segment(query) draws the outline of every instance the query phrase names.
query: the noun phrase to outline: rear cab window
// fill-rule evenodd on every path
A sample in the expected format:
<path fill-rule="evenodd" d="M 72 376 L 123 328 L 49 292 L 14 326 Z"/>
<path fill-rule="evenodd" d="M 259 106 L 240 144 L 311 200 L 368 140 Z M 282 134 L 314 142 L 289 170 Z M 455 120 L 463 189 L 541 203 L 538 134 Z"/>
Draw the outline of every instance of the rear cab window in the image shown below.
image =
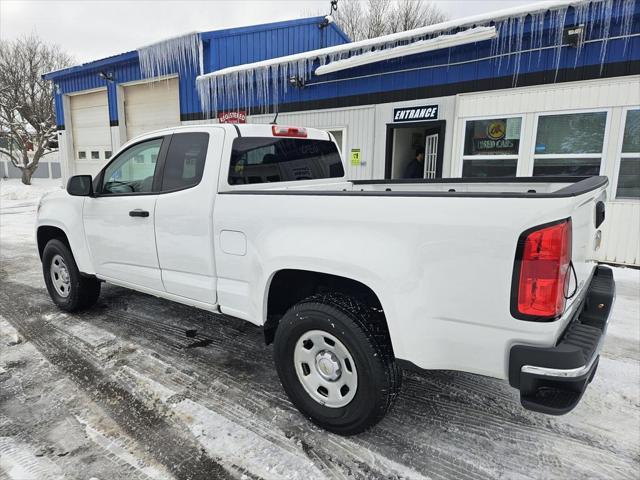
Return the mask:
<path fill-rule="evenodd" d="M 171 138 L 170 144 L 167 152 L 162 179 L 161 191 L 165 192 L 179 190 L 189 188 L 199 184 L 203 174 L 208 146 L 209 140 L 209 134 L 202 132 L 188 132 L 184 133 L 174 133 Z"/>
<path fill-rule="evenodd" d="M 237 138 L 233 141 L 228 180 L 229 185 L 239 185 L 269 183 L 336 178 L 344 177 L 344 169 L 338 149 L 332 141 L 312 139 L 262 137 L 242 136 Z"/>

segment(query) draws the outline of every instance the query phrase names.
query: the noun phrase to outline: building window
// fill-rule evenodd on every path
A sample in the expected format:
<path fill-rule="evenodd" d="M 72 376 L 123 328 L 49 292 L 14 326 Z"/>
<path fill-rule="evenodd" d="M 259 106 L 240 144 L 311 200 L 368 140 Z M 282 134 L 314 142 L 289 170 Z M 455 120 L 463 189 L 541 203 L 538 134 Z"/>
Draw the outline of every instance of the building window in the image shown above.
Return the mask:
<path fill-rule="evenodd" d="M 105 158 L 106 159 L 110 159 L 112 155 L 112 151 L 106 151 L 104 152 Z"/>
<path fill-rule="evenodd" d="M 335 129 L 333 130 L 327 130 L 327 132 L 333 135 L 337 144 L 339 152 L 342 154 L 345 152 L 343 152 L 344 130 L 342 129 Z"/>
<path fill-rule="evenodd" d="M 511 118 L 499 118 L 475 120 L 467 120 L 465 125 L 462 177 L 495 177 L 516 176 L 517 167 L 520 148 L 520 140 L 522 125 L 522 117 L 513 117 Z"/>
<path fill-rule="evenodd" d="M 607 117 L 607 112 L 590 112 L 586 113 L 562 114 L 556 115 L 541 115 L 538 119 L 537 131 L 534 149 L 534 161 L 533 176 L 586 176 L 599 175 L 603 150 Z"/>
<path fill-rule="evenodd" d="M 99 151 L 91 151 L 91 159 L 100 159 Z"/>
<path fill-rule="evenodd" d="M 79 151 L 78 154 L 78 159 L 84 159 L 88 158 L 86 156 L 86 151 Z"/>
<path fill-rule="evenodd" d="M 616 198 L 636 199 L 640 199 L 640 108 L 626 111 L 623 138 L 617 183 Z"/>

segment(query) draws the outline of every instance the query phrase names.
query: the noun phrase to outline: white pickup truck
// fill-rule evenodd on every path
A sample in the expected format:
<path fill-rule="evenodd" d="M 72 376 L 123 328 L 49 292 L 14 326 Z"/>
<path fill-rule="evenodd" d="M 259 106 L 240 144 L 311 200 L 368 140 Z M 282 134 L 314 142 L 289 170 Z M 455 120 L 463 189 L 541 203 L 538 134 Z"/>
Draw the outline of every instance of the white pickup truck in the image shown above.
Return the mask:
<path fill-rule="evenodd" d="M 227 314 L 263 327 L 266 343 L 274 343 L 275 365 L 285 391 L 300 411 L 319 425 L 339 434 L 357 434 L 381 420 L 400 390 L 402 368 L 457 370 L 504 379 L 519 391 L 523 407 L 548 414 L 564 414 L 576 406 L 595 372 L 615 293 L 612 271 L 593 260 L 604 216 L 606 177 L 576 178 L 535 178 L 348 181 L 334 139 L 324 131 L 275 125 L 222 125 L 183 126 L 146 134 L 127 143 L 95 178 L 81 175 L 69 178 L 67 190 L 45 196 L 38 206 L 37 242 L 49 295 L 60 308 L 71 312 L 95 304 L 103 281 L 206 310 Z"/>

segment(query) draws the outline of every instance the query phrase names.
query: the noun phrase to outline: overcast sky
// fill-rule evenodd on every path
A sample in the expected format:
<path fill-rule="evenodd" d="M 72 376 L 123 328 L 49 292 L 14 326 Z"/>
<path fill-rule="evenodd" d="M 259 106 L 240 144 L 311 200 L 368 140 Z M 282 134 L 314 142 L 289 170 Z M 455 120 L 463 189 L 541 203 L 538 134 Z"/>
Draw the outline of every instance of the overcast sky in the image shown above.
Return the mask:
<path fill-rule="evenodd" d="M 313 12 L 328 12 L 330 0 L 237 0 L 233 1 L 213 0 L 111 0 L 107 1 L 77 0 L 0 0 L 0 39 L 9 39 L 34 32 L 46 39 L 58 44 L 80 63 L 101 58 L 126 51 L 176 35 L 193 31 L 204 31 L 299 18 Z M 453 19 L 529 3 L 536 0 L 435 0 L 437 4 Z"/>

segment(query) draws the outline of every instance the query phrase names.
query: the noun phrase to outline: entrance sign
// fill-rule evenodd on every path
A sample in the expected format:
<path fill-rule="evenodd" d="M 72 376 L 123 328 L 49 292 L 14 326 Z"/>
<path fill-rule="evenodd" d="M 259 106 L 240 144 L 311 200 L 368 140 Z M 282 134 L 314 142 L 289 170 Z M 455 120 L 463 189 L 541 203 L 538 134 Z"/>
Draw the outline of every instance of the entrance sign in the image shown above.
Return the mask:
<path fill-rule="evenodd" d="M 438 105 L 430 105 L 428 106 L 421 106 L 397 108 L 394 109 L 394 116 L 393 118 L 394 122 L 425 121 L 434 120 L 438 119 Z"/>

